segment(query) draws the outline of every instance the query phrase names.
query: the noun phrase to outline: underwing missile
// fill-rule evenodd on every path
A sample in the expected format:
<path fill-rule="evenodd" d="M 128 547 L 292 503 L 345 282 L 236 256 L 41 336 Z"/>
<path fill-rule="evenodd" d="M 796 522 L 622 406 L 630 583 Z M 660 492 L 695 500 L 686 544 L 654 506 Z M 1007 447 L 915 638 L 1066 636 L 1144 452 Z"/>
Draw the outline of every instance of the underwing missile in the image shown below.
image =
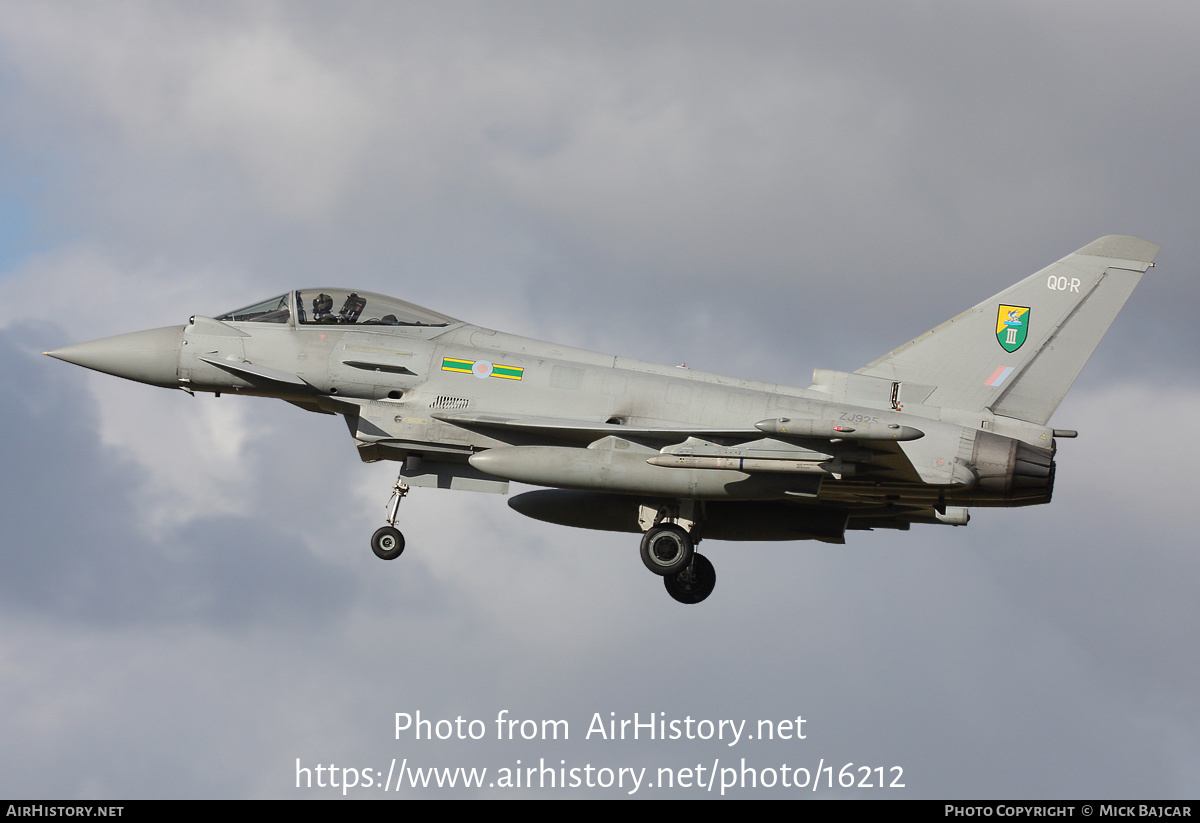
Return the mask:
<path fill-rule="evenodd" d="M 761 472 L 796 473 L 822 475 L 845 475 L 854 473 L 854 466 L 845 464 L 840 461 L 830 460 L 819 462 L 784 459 L 749 458 L 694 455 L 664 454 L 649 458 L 646 462 L 651 465 L 664 467 L 712 470 L 731 470 L 752 473 Z"/>
<path fill-rule="evenodd" d="M 810 438 L 887 441 L 909 441 L 924 438 L 924 432 L 913 427 L 893 423 L 889 424 L 872 422 L 851 424 L 832 420 L 779 418 L 760 421 L 754 427 L 767 433 Z"/>

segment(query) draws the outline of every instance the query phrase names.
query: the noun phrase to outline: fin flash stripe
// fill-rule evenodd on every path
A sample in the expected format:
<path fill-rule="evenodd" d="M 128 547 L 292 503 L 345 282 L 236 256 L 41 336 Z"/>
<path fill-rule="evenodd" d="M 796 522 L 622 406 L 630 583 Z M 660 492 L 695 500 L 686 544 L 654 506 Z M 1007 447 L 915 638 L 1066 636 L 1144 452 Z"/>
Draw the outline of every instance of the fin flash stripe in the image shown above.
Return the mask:
<path fill-rule="evenodd" d="M 1015 369 L 1012 367 L 1001 366 L 996 369 L 986 381 L 984 385 L 994 387 L 1000 386 Z"/>

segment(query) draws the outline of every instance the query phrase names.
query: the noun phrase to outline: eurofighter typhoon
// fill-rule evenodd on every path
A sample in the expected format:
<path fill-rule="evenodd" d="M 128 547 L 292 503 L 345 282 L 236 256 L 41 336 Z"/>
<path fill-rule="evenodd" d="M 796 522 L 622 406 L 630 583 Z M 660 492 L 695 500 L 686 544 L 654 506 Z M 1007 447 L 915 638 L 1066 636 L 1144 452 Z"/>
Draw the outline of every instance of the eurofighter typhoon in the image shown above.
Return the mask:
<path fill-rule="evenodd" d="M 1076 432 L 1046 427 L 1055 409 L 1160 248 L 1130 236 L 1105 236 L 852 373 L 817 369 L 811 387 L 801 388 L 730 378 L 561 346 L 476 326 L 398 299 L 352 289 L 327 287 L 298 289 L 213 318 L 194 315 L 187 324 L 115 336 L 47 352 L 52 357 L 129 380 L 188 391 L 276 397 L 310 411 L 343 416 L 363 461 L 394 460 L 401 465 L 383 525 L 370 540 L 377 557 L 395 560 L 406 544 L 396 525 L 399 504 L 413 486 L 507 493 L 509 481 L 549 488 L 516 495 L 508 504 L 523 515 L 561 525 L 640 534 L 641 559 L 678 602 L 698 603 L 714 591 L 714 566 L 694 548 L 702 540 L 810 540 L 843 544 L 847 530 L 908 529 L 912 523 L 966 526 L 969 506 L 1025 506 L 1050 502 L 1055 474 L 1055 438 L 1076 437 Z"/>

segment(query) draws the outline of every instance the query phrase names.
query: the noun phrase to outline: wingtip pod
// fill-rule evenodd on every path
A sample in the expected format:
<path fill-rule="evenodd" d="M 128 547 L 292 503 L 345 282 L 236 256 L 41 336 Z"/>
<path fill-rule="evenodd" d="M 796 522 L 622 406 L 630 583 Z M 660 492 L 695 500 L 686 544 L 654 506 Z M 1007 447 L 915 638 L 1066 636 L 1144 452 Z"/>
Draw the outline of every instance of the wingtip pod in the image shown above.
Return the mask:
<path fill-rule="evenodd" d="M 1100 238 L 1079 249 L 1075 254 L 1122 260 L 1127 260 L 1147 264 L 1152 264 L 1160 249 L 1158 245 L 1137 237 L 1122 235 L 1109 235 Z"/>

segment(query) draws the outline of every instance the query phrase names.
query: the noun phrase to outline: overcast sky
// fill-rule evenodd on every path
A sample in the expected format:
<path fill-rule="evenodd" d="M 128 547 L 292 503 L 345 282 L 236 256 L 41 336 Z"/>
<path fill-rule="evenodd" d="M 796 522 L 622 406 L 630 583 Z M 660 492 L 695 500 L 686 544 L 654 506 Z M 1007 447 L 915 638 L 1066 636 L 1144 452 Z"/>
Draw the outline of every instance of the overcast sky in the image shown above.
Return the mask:
<path fill-rule="evenodd" d="M 446 766 L 499 769 L 544 761 L 569 768 L 726 767 L 834 769 L 835 787 L 742 791 L 755 797 L 1194 798 L 1200 793 L 1200 549 L 1194 536 L 1197 447 L 1200 169 L 1200 10 L 1195 3 L 379 3 L 0 3 L 0 786 L 0 796 L 67 798 L 340 796 L 340 789 L 296 789 L 296 767 Z M 1054 503 L 1029 509 L 976 511 L 970 527 L 851 533 L 845 545 L 705 543 L 719 583 L 704 605 L 677 605 L 639 562 L 636 536 L 572 530 L 524 519 L 495 495 L 416 489 L 400 510 L 409 548 L 396 563 L 377 561 L 367 542 L 382 521 L 395 466 L 361 464 L 343 424 L 273 400 L 188 395 L 104 377 L 40 355 L 46 348 L 218 314 L 301 285 L 346 285 L 389 294 L 495 329 L 696 369 L 807 387 L 814 366 L 850 371 L 1103 234 L 1138 234 L 1163 250 L 1051 422 L 1081 435 L 1060 445 Z M 585 736 L 593 716 L 631 718 L 667 719 L 804 720 L 804 741 L 607 741 Z M 483 741 L 396 739 L 394 714 L 420 711 L 423 718 L 486 721 Z M 504 709 L 515 719 L 566 719 L 569 741 L 497 742 L 495 716 Z M 837 789 L 844 764 L 903 771 L 904 789 Z M 517 795 L 517 789 L 416 791 L 418 796 Z"/>

